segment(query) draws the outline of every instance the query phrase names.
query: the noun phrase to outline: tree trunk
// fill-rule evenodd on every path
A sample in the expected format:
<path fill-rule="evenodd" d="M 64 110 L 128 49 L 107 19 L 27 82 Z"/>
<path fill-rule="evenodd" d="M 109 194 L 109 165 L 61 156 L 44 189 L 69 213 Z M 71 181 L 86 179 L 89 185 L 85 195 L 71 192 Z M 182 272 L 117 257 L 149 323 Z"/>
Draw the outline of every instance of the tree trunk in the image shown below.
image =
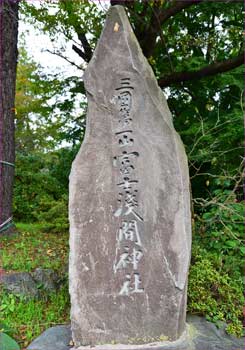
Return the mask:
<path fill-rule="evenodd" d="M 14 105 L 15 95 L 16 71 L 17 61 L 17 45 L 18 23 L 18 0 L 0 0 L 0 65 L 1 69 L 0 74 L 0 234 L 7 233 L 11 233 L 14 229 L 12 218 L 12 207 L 13 191 L 14 171 L 15 152 L 14 139 L 14 125 L 15 109 Z"/>

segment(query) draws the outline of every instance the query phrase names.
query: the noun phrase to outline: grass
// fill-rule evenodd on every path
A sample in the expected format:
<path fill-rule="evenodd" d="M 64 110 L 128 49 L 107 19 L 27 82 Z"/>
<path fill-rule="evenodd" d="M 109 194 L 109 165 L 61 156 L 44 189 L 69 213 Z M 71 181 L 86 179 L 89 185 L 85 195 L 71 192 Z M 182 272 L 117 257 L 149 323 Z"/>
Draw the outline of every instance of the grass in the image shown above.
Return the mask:
<path fill-rule="evenodd" d="M 70 305 L 67 280 L 62 287 L 57 292 L 48 294 L 43 293 L 40 299 L 27 299 L 10 294 L 2 291 L 0 301 L 0 324 L 4 324 L 4 328 L 11 329 L 7 332 L 21 345 L 23 350 L 31 341 L 42 333 L 45 329 L 58 324 L 65 324 L 69 323 Z M 46 233 L 42 233 L 40 224 L 29 224 L 19 223 L 16 225 L 19 233 L 10 237 L 0 237 L 0 245 L 2 258 L 0 268 L 8 272 L 19 271 L 25 271 L 29 272 L 38 267 L 45 268 L 49 268 L 57 271 L 63 273 L 68 260 L 68 233 L 62 234 Z"/>
<path fill-rule="evenodd" d="M 30 300 L 26 300 L 22 297 L 17 297 L 11 294 L 3 293 L 0 304 L 1 318 L 2 318 L 0 322 L 2 323 L 11 329 L 10 335 L 24 348 L 35 338 L 41 334 L 45 329 L 58 324 L 65 324 L 69 323 L 69 314 L 70 308 L 68 290 L 66 285 L 57 292 L 51 294 L 39 300 L 32 299 Z"/>
<path fill-rule="evenodd" d="M 58 270 L 64 267 L 64 264 L 67 264 L 68 248 L 68 233 L 64 234 L 42 233 L 38 224 L 30 224 L 18 223 L 16 226 L 19 233 L 11 237 L 0 237 L 1 261 L 0 269 L 1 268 L 8 271 L 31 271 L 38 267 L 47 268 Z"/>

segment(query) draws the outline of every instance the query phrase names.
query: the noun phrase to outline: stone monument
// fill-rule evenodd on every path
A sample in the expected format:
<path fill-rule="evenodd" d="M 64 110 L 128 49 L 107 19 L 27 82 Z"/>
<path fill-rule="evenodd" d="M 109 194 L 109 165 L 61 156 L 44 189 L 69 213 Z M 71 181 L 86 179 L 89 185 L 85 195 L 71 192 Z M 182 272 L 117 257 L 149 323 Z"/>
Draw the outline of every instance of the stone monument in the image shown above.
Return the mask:
<path fill-rule="evenodd" d="M 123 7 L 114 5 L 109 11 L 104 29 L 93 56 L 84 75 L 84 81 L 88 99 L 87 127 L 85 139 L 72 167 L 70 178 L 69 216 L 70 220 L 70 263 L 69 270 L 71 305 L 71 323 L 74 345 L 80 349 L 92 348 L 101 349 L 185 349 L 182 341 L 185 333 L 187 279 L 191 248 L 191 221 L 188 167 L 184 147 L 173 126 L 172 118 L 164 96 L 158 85 L 151 68 L 144 56 L 130 25 Z"/>

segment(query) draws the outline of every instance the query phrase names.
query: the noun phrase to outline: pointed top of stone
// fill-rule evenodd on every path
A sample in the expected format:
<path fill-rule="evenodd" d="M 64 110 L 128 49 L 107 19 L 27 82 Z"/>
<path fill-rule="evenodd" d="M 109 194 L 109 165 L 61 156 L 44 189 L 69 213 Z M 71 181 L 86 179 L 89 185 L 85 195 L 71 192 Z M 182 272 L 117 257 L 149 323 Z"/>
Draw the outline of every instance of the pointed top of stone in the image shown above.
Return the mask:
<path fill-rule="evenodd" d="M 142 81 L 142 87 L 148 90 L 153 102 L 164 115 L 165 120 L 172 128 L 172 117 L 168 109 L 166 101 L 162 91 L 159 87 L 151 67 L 144 55 L 131 26 L 123 6 L 117 5 L 110 7 L 104 27 L 92 58 L 84 74 L 84 81 L 86 90 L 88 94 L 99 97 L 101 91 L 105 92 L 107 88 L 109 90 L 111 75 L 118 74 L 123 76 L 127 73 L 134 74 L 140 76 Z"/>

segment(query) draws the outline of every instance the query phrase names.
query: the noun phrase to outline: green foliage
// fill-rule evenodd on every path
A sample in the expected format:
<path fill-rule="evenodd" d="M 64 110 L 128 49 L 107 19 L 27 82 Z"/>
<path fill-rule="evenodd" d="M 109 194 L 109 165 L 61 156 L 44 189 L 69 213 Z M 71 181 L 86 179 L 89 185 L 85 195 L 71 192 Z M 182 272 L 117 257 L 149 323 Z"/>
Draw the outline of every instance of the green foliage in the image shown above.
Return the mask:
<path fill-rule="evenodd" d="M 9 335 L 10 337 L 13 333 L 13 329 L 8 326 L 4 323 L 1 323 L 0 321 L 0 333 L 3 332 Z"/>
<path fill-rule="evenodd" d="M 77 151 L 76 143 L 83 137 L 84 123 L 84 117 L 76 112 L 78 107 L 82 108 L 84 101 L 77 105 L 75 96 L 78 97 L 80 91 L 84 92 L 83 84 L 78 81 L 78 77 L 71 77 L 64 79 L 60 79 L 56 76 L 51 77 L 43 74 L 41 68 L 29 57 L 24 48 L 20 48 L 16 92 L 16 165 L 14 195 L 14 216 L 17 221 L 41 221 L 45 230 L 56 232 L 64 232 L 68 230 L 67 206 L 68 178 L 72 161 Z M 64 141 L 68 141 L 74 145 L 66 148 L 59 148 L 54 152 L 54 148 Z M 72 118 L 77 121 L 74 125 Z"/>
<path fill-rule="evenodd" d="M 76 39 L 81 30 L 86 33 L 88 32 L 91 34 L 90 43 L 93 49 L 94 49 L 100 33 L 102 29 L 102 24 L 105 17 L 105 11 L 98 7 L 95 2 L 80 0 L 75 1 L 49 2 L 41 2 L 38 7 L 27 1 L 21 2 L 21 12 L 27 16 L 29 21 L 36 27 L 41 26 L 43 31 L 48 34 L 54 43 L 59 39 L 61 33 L 63 33 L 66 41 Z M 59 53 L 63 50 L 59 48 Z"/>
<path fill-rule="evenodd" d="M 69 180 L 69 176 L 71 168 L 72 161 L 73 161 L 79 149 L 80 145 L 64 148 L 59 148 L 59 149 L 55 151 L 45 155 L 47 166 L 52 177 L 55 178 L 62 187 L 62 192 L 67 194 Z"/>
<path fill-rule="evenodd" d="M 15 306 L 16 302 L 14 295 L 10 294 L 9 293 L 8 298 L 4 298 L 4 296 L 1 303 L 0 309 L 3 315 L 5 314 L 12 313 L 14 312 L 16 305 Z"/>
<path fill-rule="evenodd" d="M 232 74 L 228 73 L 212 78 L 207 78 L 194 83 L 189 83 L 184 92 L 176 88 L 172 88 L 172 95 L 168 101 L 174 110 L 174 122 L 177 129 L 180 133 L 185 145 L 189 160 L 191 180 L 192 180 L 193 198 L 210 198 L 210 191 L 218 189 L 216 179 L 224 180 L 233 178 L 230 184 L 231 189 L 234 184 L 235 177 L 240 176 L 240 165 L 242 161 L 243 151 L 242 141 L 243 137 L 243 108 L 241 104 L 241 98 L 243 90 L 239 86 L 242 82 L 242 72 L 241 68 L 237 68 Z M 178 99 L 179 103 L 178 107 L 174 107 Z"/>
<path fill-rule="evenodd" d="M 41 210 L 37 215 L 37 220 L 41 223 L 42 227 L 42 231 L 47 232 L 60 233 L 64 233 L 68 232 L 69 227 L 68 216 L 68 200 L 67 195 L 63 195 L 63 197 L 58 201 L 49 201 L 49 199 L 46 203 L 40 203 L 41 208 L 43 204 L 45 204 L 45 210 L 42 211 L 42 207 Z"/>
<path fill-rule="evenodd" d="M 68 323 L 69 319 L 70 305 L 67 282 L 59 291 L 45 296 L 40 300 L 27 300 L 23 297 L 19 297 L 3 293 L 0 304 L 1 316 L 3 319 L 5 324 L 12 327 L 16 339 L 25 346 L 46 329 L 54 324 L 61 324 Z M 6 348 L 6 350 L 16 350 L 13 348 Z M 0 336 L 4 333 L 0 333 Z"/>
<path fill-rule="evenodd" d="M 243 315 L 242 311 L 244 302 L 243 292 L 244 288 L 243 277 L 244 268 L 243 259 L 244 255 L 243 204 L 240 200 L 240 188 L 242 177 L 235 174 L 233 177 L 229 176 L 214 177 L 212 183 L 209 188 L 209 197 L 193 199 L 197 208 L 195 216 L 195 228 L 193 240 L 192 261 L 189 278 L 188 301 L 188 308 L 190 312 L 205 315 L 207 319 L 216 322 L 220 320 L 226 321 L 228 325 L 226 331 L 240 337 L 243 333 L 242 323 Z"/>
<path fill-rule="evenodd" d="M 233 4 L 204 1 L 198 5 L 189 7 L 188 10 L 181 11 L 164 23 L 162 27 L 163 39 L 158 40 L 154 54 L 154 63 L 153 68 L 158 76 L 163 76 L 172 72 L 183 72 L 197 70 L 213 62 L 234 56 L 241 52 L 243 24 L 242 13 L 243 6 L 242 3 Z M 182 94 L 186 86 L 189 87 L 192 83 L 186 82 L 183 84 L 176 84 Z M 172 5 L 171 1 L 166 1 L 164 7 L 166 8 Z M 195 81 L 193 84 L 198 86 L 200 81 Z M 135 16 L 133 19 L 136 23 L 139 19 Z M 201 89 L 201 94 L 206 91 Z M 153 11 L 149 11 L 149 17 Z M 177 102 L 175 107 L 178 108 Z M 198 91 L 193 89 L 193 92 Z"/>
<path fill-rule="evenodd" d="M 15 130 L 16 140 L 16 149 L 17 153 L 27 154 L 34 152 L 52 150 L 66 140 L 73 144 L 80 142 L 83 136 L 84 126 L 84 120 L 83 111 L 85 108 L 85 101 L 80 93 L 85 93 L 83 84 L 78 77 L 73 76 L 65 78 L 56 74 L 50 75 L 44 74 L 42 67 L 36 64 L 23 47 L 20 47 L 17 73 L 15 106 L 16 106 Z"/>
<path fill-rule="evenodd" d="M 0 332 L 0 340 L 1 350 L 20 350 L 20 348 L 18 344 L 17 344 L 15 340 L 8 335 L 2 332 Z"/>
<path fill-rule="evenodd" d="M 17 340 L 24 348 L 35 338 L 39 335 L 46 329 L 56 324 L 64 324 L 69 322 L 69 318 L 70 306 L 68 288 L 68 281 L 66 268 L 68 259 L 68 234 L 54 234 L 42 233 L 40 229 L 40 225 L 20 223 L 16 225 L 19 232 L 16 236 L 6 237 L 1 237 L 2 258 L 0 267 L 7 270 L 26 271 L 31 271 L 37 267 L 48 268 L 58 271 L 60 278 L 63 282 L 62 287 L 56 292 L 48 294 L 44 293 L 40 293 L 41 299 L 26 299 L 22 296 L 16 296 L 9 293 L 2 292 L 0 303 L 0 335 L 2 331 Z"/>
<path fill-rule="evenodd" d="M 189 277 L 188 296 L 188 311 L 195 314 L 195 313 L 205 315 L 207 319 L 213 322 L 221 321 L 225 321 L 228 323 L 227 332 L 240 336 L 243 335 L 243 328 L 242 323 L 243 315 L 242 311 L 244 302 L 243 291 L 243 285 L 241 279 L 237 279 L 236 274 L 232 275 L 230 270 L 228 273 L 227 265 L 224 264 L 226 257 L 222 254 L 209 253 L 206 249 L 202 249 L 194 243 L 192 261 Z"/>
<path fill-rule="evenodd" d="M 29 221 L 35 220 L 35 214 L 39 209 L 40 205 L 45 199 L 46 201 L 59 198 L 62 194 L 62 186 L 50 173 L 44 154 L 37 154 L 33 153 L 29 155 L 17 154 L 16 161 L 15 186 L 14 189 L 14 213 L 16 220 Z"/>
<path fill-rule="evenodd" d="M 48 77 L 41 73 L 41 69 L 28 55 L 26 51 L 23 47 L 19 47 L 19 56 L 17 69 L 16 90 L 15 103 L 16 111 L 15 122 L 16 150 L 19 152 L 26 152 L 43 147 L 53 146 L 53 142 L 47 140 L 44 136 L 44 131 L 45 132 L 43 124 L 49 119 L 52 109 L 48 103 L 49 100 L 52 96 L 51 81 L 49 81 Z M 52 134 L 50 130 L 48 134 Z"/>
<path fill-rule="evenodd" d="M 75 105 L 74 94 L 78 94 L 74 82 L 78 79 L 74 77 L 67 78 L 66 82 L 58 80 L 56 76 L 51 78 L 41 72 L 41 68 L 34 63 L 23 48 L 21 48 L 18 68 L 16 94 L 16 108 L 17 112 L 16 119 L 16 165 L 14 195 L 14 216 L 17 221 L 26 221 L 46 220 L 42 213 L 56 206 L 56 215 L 52 217 L 52 210 L 48 220 L 50 226 L 52 220 L 54 232 L 67 230 L 67 214 L 64 214 L 65 208 L 65 196 L 68 190 L 68 177 L 72 161 L 77 151 L 76 143 L 83 135 L 83 117 L 76 116 L 76 126 L 72 122 Z M 66 140 L 71 141 L 75 146 L 67 148 L 59 148 L 56 152 L 53 148 Z M 70 99 L 64 99 L 66 93 L 67 85 L 71 86 Z M 64 209 L 59 213 L 60 208 Z M 62 95 L 61 99 L 58 94 Z"/>
<path fill-rule="evenodd" d="M 197 238 L 197 241 L 211 251 L 218 253 L 226 254 L 228 256 L 233 255 L 242 260 L 244 253 L 243 213 L 244 209 L 242 202 L 237 202 L 236 195 L 232 190 L 214 190 L 215 197 L 210 202 L 206 203 L 202 214 L 198 219 L 196 228 L 200 233 Z M 237 266 L 240 267 L 242 273 L 242 265 Z"/>
<path fill-rule="evenodd" d="M 29 155 L 17 153 L 16 162 L 16 171 L 14 191 L 14 213 L 16 220 L 27 221 L 36 221 L 47 222 L 49 228 L 56 232 L 66 232 L 68 228 L 67 194 L 68 196 L 68 177 L 73 159 L 77 151 L 77 147 L 72 148 L 62 148 L 56 151 L 47 153 L 37 153 L 33 152 Z"/>
<path fill-rule="evenodd" d="M 188 81 L 181 84 L 172 85 L 167 89 L 168 101 L 173 116 L 176 129 L 180 132 L 188 153 L 190 164 L 190 171 L 192 179 L 193 197 L 206 197 L 209 192 L 205 184 L 210 176 L 222 175 L 226 176 L 235 171 L 240 165 L 242 153 L 243 125 L 243 114 L 241 103 L 241 98 L 243 90 L 243 72 L 241 67 L 228 72 L 200 80 Z M 213 62 L 230 58 L 242 51 L 243 19 L 242 13 L 243 7 L 242 3 L 232 3 L 226 4 L 218 2 L 202 2 L 176 14 L 162 24 L 162 35 L 157 42 L 152 56 L 149 60 L 157 77 L 163 76 L 172 72 L 189 71 L 201 68 Z M 105 12 L 108 7 L 91 2 L 79 0 L 75 2 L 70 1 L 54 3 L 45 0 L 38 6 L 28 2 L 22 2 L 22 12 L 26 19 L 49 35 L 55 43 L 62 32 L 65 42 L 74 41 L 79 42 L 79 34 L 86 33 L 88 42 L 93 50 L 100 34 L 105 16 Z M 147 2 L 137 1 L 127 7 L 132 25 L 135 29 L 140 40 L 144 40 L 141 35 L 150 23 L 157 7 L 161 7 L 163 11 L 174 5 L 169 1 Z M 73 97 L 79 91 L 84 94 L 84 88 L 78 80 L 74 82 Z M 84 118 L 77 118 L 78 124 L 71 136 L 70 140 L 78 134 L 83 124 Z M 55 51 L 63 53 L 65 47 L 58 47 Z M 81 60 L 80 69 L 84 70 L 86 64 Z"/>

